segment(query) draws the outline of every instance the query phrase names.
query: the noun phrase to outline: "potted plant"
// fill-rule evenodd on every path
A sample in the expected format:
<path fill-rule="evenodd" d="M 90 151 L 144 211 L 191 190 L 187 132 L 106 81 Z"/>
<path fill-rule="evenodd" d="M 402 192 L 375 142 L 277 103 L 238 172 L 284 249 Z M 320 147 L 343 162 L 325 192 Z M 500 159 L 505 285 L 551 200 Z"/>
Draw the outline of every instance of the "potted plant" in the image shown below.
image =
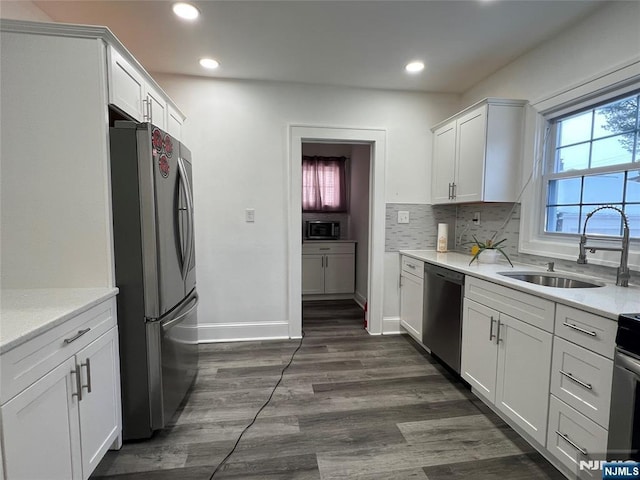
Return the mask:
<path fill-rule="evenodd" d="M 513 268 L 512 262 L 504 251 L 502 245 L 507 239 L 503 239 L 496 242 L 492 239 L 487 240 L 486 242 L 481 242 L 473 235 L 474 242 L 468 242 L 473 244 L 472 251 L 473 256 L 469 263 L 470 266 L 474 260 L 478 260 L 479 256 L 484 252 L 483 259 L 488 263 L 496 263 L 499 254 L 501 254 L 509 263 Z"/>

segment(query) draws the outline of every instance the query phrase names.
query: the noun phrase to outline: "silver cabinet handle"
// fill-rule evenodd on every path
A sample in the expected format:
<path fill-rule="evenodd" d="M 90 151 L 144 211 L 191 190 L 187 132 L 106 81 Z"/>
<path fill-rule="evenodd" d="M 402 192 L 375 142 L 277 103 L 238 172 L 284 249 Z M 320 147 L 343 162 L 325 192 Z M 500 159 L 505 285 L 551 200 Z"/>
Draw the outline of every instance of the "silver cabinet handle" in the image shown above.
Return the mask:
<path fill-rule="evenodd" d="M 90 331 L 90 327 L 83 330 L 79 330 L 76 335 L 73 336 L 69 338 L 64 339 L 64 344 L 69 344 L 73 342 L 82 336 Z"/>
<path fill-rule="evenodd" d="M 499 319 L 497 322 L 497 329 L 496 340 L 496 344 L 500 344 L 499 343 L 504 340 L 500 338 L 500 332 L 502 323 L 501 323 Z"/>
<path fill-rule="evenodd" d="M 456 197 L 456 190 L 457 186 L 454 181 L 454 183 L 452 185 L 452 199 L 455 199 Z"/>
<path fill-rule="evenodd" d="M 75 369 L 70 372 L 73 375 L 75 375 L 75 381 L 76 385 L 77 393 L 72 393 L 72 397 L 77 396 L 78 397 L 78 401 L 82 401 L 82 389 L 80 375 L 80 369 L 77 364 L 76 365 Z"/>
<path fill-rule="evenodd" d="M 556 434 L 562 438 L 577 450 L 583 455 L 588 455 L 588 452 L 583 448 L 578 445 L 574 442 L 565 434 L 561 432 L 556 430 Z"/>
<path fill-rule="evenodd" d="M 330 249 L 330 247 L 323 247 L 318 249 L 321 251 L 329 251 Z"/>
<path fill-rule="evenodd" d="M 412 269 L 415 269 L 416 267 L 415 265 L 408 263 L 407 262 L 406 266 Z"/>
<path fill-rule="evenodd" d="M 492 315 L 490 318 L 490 333 L 489 338 L 490 342 L 493 338 L 497 337 L 493 334 L 493 328 L 494 324 L 496 321 Z"/>
<path fill-rule="evenodd" d="M 452 186 L 454 184 L 450 183 L 448 185 L 448 199 L 453 199 Z"/>
<path fill-rule="evenodd" d="M 86 358 L 86 362 L 85 363 L 81 363 L 81 367 L 86 367 L 87 377 L 87 383 L 86 385 L 82 385 L 82 388 L 86 387 L 87 389 L 87 393 L 91 393 L 92 388 L 91 385 L 91 373 L 90 358 Z"/>
<path fill-rule="evenodd" d="M 596 332 L 583 329 L 575 325 L 571 324 L 567 322 L 564 322 L 563 325 L 585 334 L 595 337 L 598 336 Z"/>
<path fill-rule="evenodd" d="M 148 120 L 148 108 L 147 106 L 148 102 L 148 98 L 147 100 L 146 98 L 142 100 L 142 109 L 143 121 L 146 120 Z"/>
<path fill-rule="evenodd" d="M 564 370 L 559 370 L 559 373 L 565 376 L 574 382 L 590 390 L 591 390 L 593 389 L 592 385 L 584 382 L 578 379 L 571 374 L 571 373 L 563 371 Z"/>

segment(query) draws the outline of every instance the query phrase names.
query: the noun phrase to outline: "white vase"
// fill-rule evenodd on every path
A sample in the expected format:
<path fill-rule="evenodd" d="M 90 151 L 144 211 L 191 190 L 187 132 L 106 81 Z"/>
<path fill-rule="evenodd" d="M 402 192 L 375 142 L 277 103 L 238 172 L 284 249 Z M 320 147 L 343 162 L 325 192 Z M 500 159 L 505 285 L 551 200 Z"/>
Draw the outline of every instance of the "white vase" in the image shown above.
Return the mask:
<path fill-rule="evenodd" d="M 499 258 L 501 254 L 498 250 L 494 249 L 485 249 L 479 254 L 478 260 L 482 263 L 489 264 L 493 264 L 497 263 Z"/>

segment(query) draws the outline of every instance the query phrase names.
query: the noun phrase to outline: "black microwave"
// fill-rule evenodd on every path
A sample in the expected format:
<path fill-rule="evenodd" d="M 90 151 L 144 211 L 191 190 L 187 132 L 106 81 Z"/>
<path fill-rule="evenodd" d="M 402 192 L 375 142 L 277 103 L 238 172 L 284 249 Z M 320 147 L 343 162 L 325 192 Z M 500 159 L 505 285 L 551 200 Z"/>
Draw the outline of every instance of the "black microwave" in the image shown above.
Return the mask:
<path fill-rule="evenodd" d="M 336 240 L 340 238 L 340 222 L 336 221 L 306 221 L 304 232 L 305 239 L 312 240 Z"/>

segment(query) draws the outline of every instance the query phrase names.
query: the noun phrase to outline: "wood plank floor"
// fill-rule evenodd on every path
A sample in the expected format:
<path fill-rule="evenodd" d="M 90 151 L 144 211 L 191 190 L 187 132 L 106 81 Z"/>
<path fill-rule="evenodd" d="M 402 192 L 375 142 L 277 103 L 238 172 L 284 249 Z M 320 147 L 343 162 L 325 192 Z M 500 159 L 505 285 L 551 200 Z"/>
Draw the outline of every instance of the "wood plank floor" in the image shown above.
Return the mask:
<path fill-rule="evenodd" d="M 300 349 L 268 406 L 245 435 L 227 464 L 215 475 L 214 479 L 377 480 L 424 479 L 433 480 L 527 480 L 564 479 L 560 474 L 456 379 L 405 335 L 370 336 L 363 329 L 362 312 L 354 302 L 306 302 L 303 307 L 305 336 Z M 146 480 L 176 479 L 206 480 L 231 449 L 240 433 L 267 399 L 299 341 L 282 340 L 202 345 L 200 372 L 189 399 L 174 418 L 171 426 L 146 442 L 126 443 L 119 452 L 109 452 L 94 472 L 93 479 Z"/>

